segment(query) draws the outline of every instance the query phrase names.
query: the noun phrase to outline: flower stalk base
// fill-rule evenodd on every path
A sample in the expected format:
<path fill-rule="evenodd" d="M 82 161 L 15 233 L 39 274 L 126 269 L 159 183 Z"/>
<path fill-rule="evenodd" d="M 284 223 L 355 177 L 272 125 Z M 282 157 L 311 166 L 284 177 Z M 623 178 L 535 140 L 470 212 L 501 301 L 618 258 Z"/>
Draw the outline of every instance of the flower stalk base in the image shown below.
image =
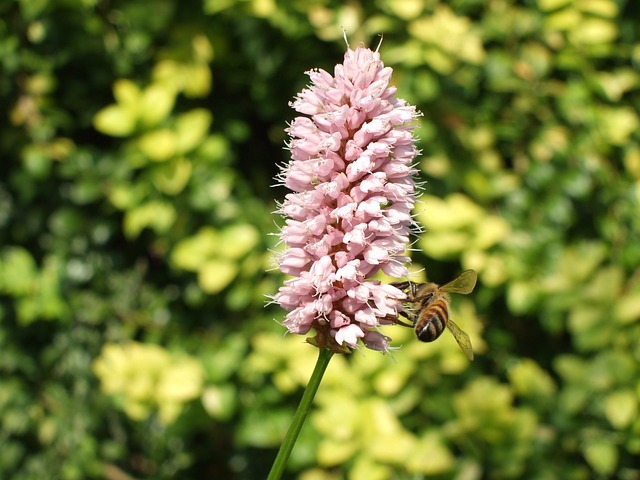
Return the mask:
<path fill-rule="evenodd" d="M 333 354 L 331 351 L 324 349 L 319 349 L 319 356 L 313 372 L 296 411 L 291 424 L 288 430 L 274 462 L 267 480 L 279 480 L 283 474 L 291 452 L 306 418 L 325 371 Z"/>

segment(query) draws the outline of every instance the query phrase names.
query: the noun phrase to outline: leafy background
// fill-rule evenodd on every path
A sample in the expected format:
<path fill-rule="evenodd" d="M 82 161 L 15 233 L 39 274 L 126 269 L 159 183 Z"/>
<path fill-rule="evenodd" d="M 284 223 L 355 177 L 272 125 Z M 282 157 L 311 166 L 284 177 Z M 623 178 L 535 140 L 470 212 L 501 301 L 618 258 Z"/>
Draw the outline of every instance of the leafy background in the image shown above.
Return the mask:
<path fill-rule="evenodd" d="M 640 479 L 640 145 L 638 108 L 640 104 L 640 7 L 630 0 L 408 0 L 372 1 L 232 0 L 176 1 L 23 0 L 0 3 L 0 440 L 0 474 L 11 479 L 264 479 L 315 361 L 316 351 L 278 326 L 282 312 L 264 302 L 283 280 L 272 268 L 270 251 L 279 249 L 272 210 L 286 192 L 270 186 L 278 164 L 286 161 L 283 127 L 294 115 L 286 103 L 307 83 L 303 72 L 315 66 L 329 69 L 343 58 L 343 26 L 352 46 L 379 44 L 385 64 L 392 66 L 399 93 L 426 114 L 420 121 L 420 168 L 428 184 L 416 215 L 427 231 L 416 243 L 415 270 L 425 267 L 430 278 L 443 283 L 467 267 L 478 270 L 480 282 L 473 296 L 454 298 L 453 316 L 472 337 L 477 356 L 469 365 L 448 334 L 430 346 L 414 341 L 411 331 L 395 327 L 388 332 L 401 349 L 391 358 L 370 351 L 333 359 L 290 464 L 290 477 L 305 480 L 455 478 Z"/>

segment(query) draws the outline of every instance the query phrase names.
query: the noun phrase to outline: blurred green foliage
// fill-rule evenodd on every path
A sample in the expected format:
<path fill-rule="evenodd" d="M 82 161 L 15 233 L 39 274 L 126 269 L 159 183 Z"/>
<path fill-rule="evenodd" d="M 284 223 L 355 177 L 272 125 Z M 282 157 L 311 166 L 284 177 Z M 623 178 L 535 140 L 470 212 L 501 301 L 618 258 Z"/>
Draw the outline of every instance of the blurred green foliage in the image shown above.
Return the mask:
<path fill-rule="evenodd" d="M 294 115 L 286 104 L 307 81 L 302 72 L 316 66 L 329 70 L 342 59 L 344 26 L 351 44 L 378 45 L 378 33 L 386 35 L 380 49 L 402 96 L 422 109 L 420 167 L 428 183 L 416 216 L 427 230 L 417 241 L 415 271 L 424 266 L 431 280 L 445 282 L 466 267 L 479 271 L 480 284 L 470 298 L 454 298 L 452 314 L 472 338 L 477 360 L 469 365 L 449 334 L 429 346 L 416 342 L 410 329 L 388 328 L 399 349 L 392 358 L 369 352 L 333 359 L 291 460 L 290 477 L 304 480 L 452 478 L 639 479 L 640 438 L 640 7 L 630 0 L 460 0 L 316 1 L 234 0 L 127 2 L 45 0 L 0 3 L 0 234 L 0 477 L 13 479 L 264 478 L 315 362 L 316 352 L 299 337 L 283 336 L 282 313 L 264 301 L 283 279 L 271 270 L 270 251 L 279 249 L 272 211 L 286 192 L 270 186 L 278 164 L 287 161 L 283 128 Z"/>

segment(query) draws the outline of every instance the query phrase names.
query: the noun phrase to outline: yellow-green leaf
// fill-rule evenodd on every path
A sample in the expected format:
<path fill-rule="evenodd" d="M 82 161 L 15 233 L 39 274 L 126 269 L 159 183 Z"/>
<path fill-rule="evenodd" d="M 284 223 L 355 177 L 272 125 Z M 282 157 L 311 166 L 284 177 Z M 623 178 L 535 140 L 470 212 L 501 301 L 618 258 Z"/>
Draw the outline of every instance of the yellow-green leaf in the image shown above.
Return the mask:
<path fill-rule="evenodd" d="M 580 11 L 602 17 L 613 18 L 617 16 L 619 12 L 619 8 L 617 2 L 614 0 L 580 0 L 575 2 L 577 7 Z"/>
<path fill-rule="evenodd" d="M 221 231 L 220 246 L 218 254 L 222 258 L 237 259 L 243 256 L 252 250 L 257 244 L 259 240 L 259 234 L 256 228 L 249 224 L 236 224 L 227 227 Z"/>
<path fill-rule="evenodd" d="M 628 294 L 616 301 L 613 311 L 614 318 L 623 324 L 627 324 L 640 321 L 640 291 Z"/>
<path fill-rule="evenodd" d="M 211 62 L 214 57 L 214 50 L 212 45 L 207 35 L 203 34 L 198 35 L 194 36 L 191 43 L 192 45 L 194 57 L 197 62 L 201 62 L 205 64 Z"/>
<path fill-rule="evenodd" d="M 151 160 L 159 162 L 168 160 L 175 154 L 177 141 L 175 133 L 169 129 L 159 129 L 147 133 L 140 137 L 138 144 L 143 154 L 147 156 Z"/>
<path fill-rule="evenodd" d="M 472 246 L 479 249 L 484 250 L 500 242 L 506 238 L 510 232 L 510 226 L 503 218 L 495 216 L 487 216 L 483 221 L 478 223 L 477 227 L 474 232 L 472 240 Z"/>
<path fill-rule="evenodd" d="M 140 119 L 143 125 L 147 127 L 152 127 L 157 125 L 168 117 L 174 105 L 176 94 L 175 89 L 170 85 L 162 83 L 158 83 L 152 85 L 145 90 L 139 105 Z"/>
<path fill-rule="evenodd" d="M 434 432 L 428 432 L 417 441 L 413 449 L 413 454 L 408 457 L 408 461 L 406 465 L 409 471 L 429 475 L 435 475 L 442 474 L 452 469 L 455 464 L 455 458 L 443 441 L 440 435 Z M 424 452 L 430 452 L 426 456 Z"/>
<path fill-rule="evenodd" d="M 567 5 L 573 1 L 571 0 L 538 0 L 537 4 L 539 9 L 543 11 L 550 11 L 559 9 Z"/>
<path fill-rule="evenodd" d="M 569 38 L 574 44 L 583 45 L 600 45 L 604 43 L 612 42 L 618 35 L 618 30 L 616 24 L 611 21 L 597 18 L 591 18 L 587 19 L 583 19 L 569 31 Z"/>
<path fill-rule="evenodd" d="M 151 201 L 134 208 L 126 212 L 124 219 L 124 232 L 127 238 L 134 238 L 138 236 L 144 228 L 151 228 L 157 233 L 164 233 L 168 231 L 174 223 L 176 218 L 176 212 L 173 206 L 167 202 L 155 201 Z"/>
<path fill-rule="evenodd" d="M 148 403 L 131 400 L 126 400 L 124 403 L 123 408 L 128 417 L 134 420 L 141 421 L 146 419 L 150 414 L 151 407 Z"/>
<path fill-rule="evenodd" d="M 186 238 L 178 242 L 171 253 L 171 262 L 177 267 L 189 271 L 198 271 L 202 265 L 216 255 L 220 247 L 220 242 L 218 233 L 212 227 L 202 227 L 195 235 Z"/>
<path fill-rule="evenodd" d="M 203 291 L 209 294 L 214 294 L 219 292 L 228 286 L 236 276 L 238 271 L 238 266 L 236 263 L 221 259 L 214 259 L 206 262 L 200 269 L 198 273 L 198 282 Z"/>
<path fill-rule="evenodd" d="M 130 80 L 126 79 L 119 79 L 114 82 L 113 89 L 114 97 L 117 103 L 123 106 L 137 105 L 140 100 L 141 94 L 140 90 L 136 84 Z"/>
<path fill-rule="evenodd" d="M 629 426 L 633 420 L 637 419 L 638 411 L 638 398 L 633 390 L 623 390 L 612 393 L 607 396 L 605 404 L 605 414 L 610 423 L 617 429 L 623 429 Z"/>
<path fill-rule="evenodd" d="M 187 185 L 191 177 L 192 167 L 191 161 L 186 158 L 178 158 L 154 168 L 152 179 L 155 186 L 161 191 L 169 195 L 176 195 L 183 191 Z"/>
<path fill-rule="evenodd" d="M 196 109 L 179 116 L 176 122 L 175 128 L 177 140 L 177 149 L 179 153 L 186 153 L 192 150 L 202 143 L 207 136 L 212 119 L 211 113 L 204 109 Z"/>
<path fill-rule="evenodd" d="M 124 182 L 122 183 L 114 184 L 108 193 L 108 198 L 112 205 L 121 210 L 126 210 L 142 202 L 147 193 L 147 186 L 144 184 L 132 184 L 128 182 Z"/>
<path fill-rule="evenodd" d="M 397 16 L 403 20 L 410 20 L 416 18 L 422 11 L 424 7 L 424 3 L 423 0 L 392 0 L 385 3 L 387 8 L 393 12 Z"/>
<path fill-rule="evenodd" d="M 635 144 L 630 144 L 625 149 L 623 161 L 625 166 L 626 171 L 634 178 L 637 180 L 640 180 L 640 147 Z"/>
<path fill-rule="evenodd" d="M 194 98 L 206 96 L 210 92 L 212 81 L 212 76 L 210 68 L 207 64 L 198 64 L 190 66 L 187 70 L 183 72 L 184 76 L 184 84 L 183 88 L 185 97 Z"/>
<path fill-rule="evenodd" d="M 433 49 L 425 53 L 425 57 L 436 63 L 432 67 L 442 69 L 450 69 L 458 59 L 471 63 L 477 64 L 483 61 L 486 55 L 479 35 L 475 33 L 473 26 L 469 18 L 456 15 L 450 7 L 442 4 L 429 16 L 417 19 L 409 23 L 407 29 L 412 36 L 431 45 Z M 440 50 L 452 63 L 448 62 L 444 56 L 438 57 L 434 51 Z"/>
<path fill-rule="evenodd" d="M 508 370 L 508 377 L 511 384 L 518 395 L 525 397 L 551 398 L 557 389 L 551 376 L 544 370 L 532 359 L 524 358 Z"/>
<path fill-rule="evenodd" d="M 423 215 L 424 223 L 429 229 L 440 230 L 448 230 L 460 228 L 482 221 L 485 214 L 483 210 L 466 195 L 458 194 L 450 194 L 443 202 L 435 197 L 427 196 L 424 201 L 426 206 Z"/>
<path fill-rule="evenodd" d="M 349 472 L 349 480 L 386 480 L 392 477 L 391 469 L 387 466 L 381 463 L 375 461 L 369 457 L 360 455 L 357 459 L 354 465 Z"/>
<path fill-rule="evenodd" d="M 613 72 L 602 72 L 595 76 L 600 86 L 608 99 L 614 102 L 618 102 L 627 91 L 637 88 L 640 82 L 640 75 L 630 68 L 624 68 Z"/>
<path fill-rule="evenodd" d="M 600 127 L 603 135 L 608 141 L 614 145 L 622 146 L 627 143 L 631 135 L 637 131 L 640 125 L 637 113 L 634 108 L 620 106 L 619 107 L 603 108 L 600 113 L 601 117 Z"/>
<path fill-rule="evenodd" d="M 552 30 L 570 31 L 578 26 L 582 19 L 581 13 L 571 7 L 569 7 L 549 15 L 545 18 L 544 23 L 545 29 Z"/>
<path fill-rule="evenodd" d="M 530 311 L 538 297 L 538 293 L 531 283 L 522 281 L 513 281 L 508 285 L 507 296 L 507 304 L 510 310 L 515 314 L 521 314 Z"/>
<path fill-rule="evenodd" d="M 157 385 L 156 390 L 157 401 L 161 404 L 166 401 L 171 401 L 181 403 L 188 401 L 197 397 L 201 394 L 202 390 L 204 372 L 201 364 L 198 360 L 191 358 L 184 358 L 174 363 L 163 371 Z"/>
<path fill-rule="evenodd" d="M 601 475 L 608 476 L 613 472 L 618 462 L 619 454 L 616 446 L 609 440 L 601 438 L 587 440 L 583 447 L 583 453 L 588 463 L 595 471 Z"/>
<path fill-rule="evenodd" d="M 3 272 L 0 276 L 0 291 L 14 296 L 25 295 L 35 291 L 37 287 L 37 266 L 31 254 L 25 249 L 21 247 L 5 247 L 0 256 L 0 268 Z"/>
<path fill-rule="evenodd" d="M 119 105 L 109 105 L 96 113 L 93 119 L 93 123 L 96 130 L 108 135 L 116 137 L 125 137 L 130 135 L 134 132 L 136 125 L 136 118 L 134 109 Z"/>
<path fill-rule="evenodd" d="M 231 384 L 223 384 L 221 387 L 216 385 L 205 388 L 201 398 L 203 406 L 207 413 L 217 420 L 228 420 L 231 416 L 233 414 L 236 403 L 236 394 L 234 386 Z"/>
<path fill-rule="evenodd" d="M 346 463 L 348 460 L 354 457 L 358 450 L 358 443 L 353 441 L 346 441 L 330 437 L 325 437 L 319 442 L 316 453 L 317 462 L 322 466 L 333 466 Z M 353 412 L 351 418 L 357 418 L 357 413 Z M 347 440 L 351 440 L 349 437 Z"/>

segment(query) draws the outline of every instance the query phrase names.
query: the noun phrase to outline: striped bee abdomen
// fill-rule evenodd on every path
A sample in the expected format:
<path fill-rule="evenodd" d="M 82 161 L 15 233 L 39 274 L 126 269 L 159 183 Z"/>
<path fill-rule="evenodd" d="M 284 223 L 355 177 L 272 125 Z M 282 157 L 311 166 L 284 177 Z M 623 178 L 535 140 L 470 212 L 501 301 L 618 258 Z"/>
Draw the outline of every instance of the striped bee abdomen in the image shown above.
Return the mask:
<path fill-rule="evenodd" d="M 448 305 L 445 300 L 441 299 L 433 302 L 426 308 L 421 311 L 415 326 L 415 331 L 418 339 L 424 342 L 431 342 L 435 340 L 442 334 L 448 323 Z"/>

